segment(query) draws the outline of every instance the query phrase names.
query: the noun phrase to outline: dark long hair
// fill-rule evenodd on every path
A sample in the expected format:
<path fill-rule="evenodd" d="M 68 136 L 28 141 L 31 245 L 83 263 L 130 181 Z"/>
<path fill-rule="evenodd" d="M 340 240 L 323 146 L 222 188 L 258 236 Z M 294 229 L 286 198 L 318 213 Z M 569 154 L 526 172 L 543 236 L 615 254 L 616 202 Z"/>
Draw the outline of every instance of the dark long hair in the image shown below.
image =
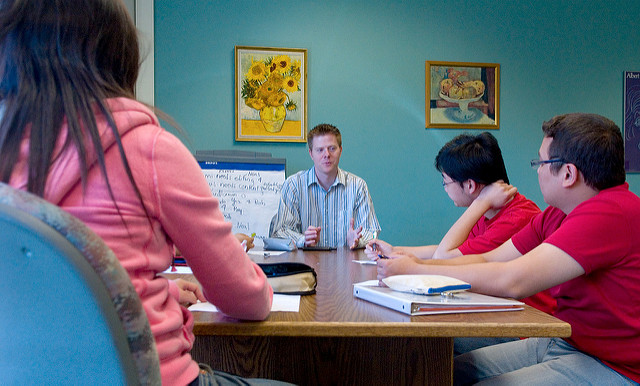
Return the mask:
<path fill-rule="evenodd" d="M 66 118 L 68 131 L 65 149 L 72 147 L 78 152 L 83 190 L 85 186 L 88 171 L 86 143 L 91 143 L 97 155 L 97 160 L 112 199 L 119 210 L 108 180 L 103 150 L 94 114 L 103 114 L 115 138 L 127 174 L 141 202 L 142 198 L 129 167 L 117 128 L 105 100 L 114 97 L 134 98 L 134 88 L 138 75 L 140 60 L 136 27 L 121 0 L 0 0 L 0 132 L 0 176 L 3 182 L 8 182 L 19 156 L 20 141 L 30 131 L 27 190 L 40 196 L 44 195 L 46 181 L 56 143 Z"/>

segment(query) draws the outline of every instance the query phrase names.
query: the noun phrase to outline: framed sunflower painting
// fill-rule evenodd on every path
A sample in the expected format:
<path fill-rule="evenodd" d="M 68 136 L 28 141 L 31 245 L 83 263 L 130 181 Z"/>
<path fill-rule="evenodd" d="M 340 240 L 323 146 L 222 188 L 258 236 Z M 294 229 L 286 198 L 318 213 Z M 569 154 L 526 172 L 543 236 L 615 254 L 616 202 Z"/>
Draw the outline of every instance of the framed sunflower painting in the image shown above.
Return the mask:
<path fill-rule="evenodd" d="M 307 49 L 300 49 L 235 46 L 235 98 L 236 116 L 235 139 L 239 141 L 293 142 L 306 142 L 307 122 Z"/>

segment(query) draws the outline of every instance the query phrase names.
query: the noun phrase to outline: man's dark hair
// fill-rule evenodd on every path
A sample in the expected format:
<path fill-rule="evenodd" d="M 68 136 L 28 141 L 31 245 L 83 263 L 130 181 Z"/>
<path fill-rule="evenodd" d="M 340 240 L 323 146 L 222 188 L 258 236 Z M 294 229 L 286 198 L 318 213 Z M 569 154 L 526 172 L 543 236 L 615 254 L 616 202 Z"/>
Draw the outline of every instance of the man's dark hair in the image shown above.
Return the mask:
<path fill-rule="evenodd" d="M 309 149 L 312 150 L 313 144 L 313 138 L 317 136 L 321 136 L 331 134 L 335 136 L 340 147 L 342 146 L 341 134 L 338 128 L 334 126 L 329 124 L 324 123 L 322 124 L 316 125 L 313 129 L 309 131 L 307 140 Z"/>
<path fill-rule="evenodd" d="M 488 132 L 484 132 L 478 135 L 463 134 L 456 137 L 443 146 L 436 157 L 435 162 L 436 169 L 442 173 L 445 173 L 455 181 L 461 183 L 469 179 L 482 184 L 487 185 L 502 179 L 505 183 L 509 182 L 501 151 L 495 137 Z"/>
<path fill-rule="evenodd" d="M 614 122 L 607 118 L 596 114 L 575 113 L 556 116 L 543 124 L 542 129 L 545 136 L 553 139 L 549 148 L 549 159 L 560 159 L 565 163 L 572 163 L 583 175 L 587 185 L 598 190 L 602 190 L 625 183 L 626 178 L 624 163 L 624 144 L 620 129 Z M 557 173 L 563 163 L 551 164 L 551 171 Z"/>

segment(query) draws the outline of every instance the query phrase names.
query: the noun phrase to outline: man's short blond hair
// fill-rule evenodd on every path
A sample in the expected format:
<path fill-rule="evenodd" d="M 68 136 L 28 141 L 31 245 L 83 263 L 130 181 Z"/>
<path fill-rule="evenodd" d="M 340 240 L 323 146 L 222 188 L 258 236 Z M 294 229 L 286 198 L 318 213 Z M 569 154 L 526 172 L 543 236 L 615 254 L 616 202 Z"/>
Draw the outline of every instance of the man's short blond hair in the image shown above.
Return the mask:
<path fill-rule="evenodd" d="M 317 136 L 321 136 L 331 134 L 335 136 L 339 146 L 342 147 L 341 133 L 338 128 L 334 126 L 329 124 L 324 123 L 322 124 L 316 125 L 313 129 L 309 131 L 307 140 L 309 149 L 312 150 L 313 146 L 313 138 Z"/>

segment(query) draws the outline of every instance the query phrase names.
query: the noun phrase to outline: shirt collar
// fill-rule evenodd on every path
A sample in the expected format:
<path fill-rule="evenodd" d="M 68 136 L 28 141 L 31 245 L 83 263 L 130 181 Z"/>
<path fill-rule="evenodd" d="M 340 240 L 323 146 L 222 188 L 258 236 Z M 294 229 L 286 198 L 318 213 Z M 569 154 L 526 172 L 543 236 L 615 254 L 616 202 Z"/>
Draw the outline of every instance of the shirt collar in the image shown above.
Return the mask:
<path fill-rule="evenodd" d="M 321 186 L 318 181 L 315 171 L 315 167 L 311 167 L 307 173 L 307 187 L 308 187 L 314 184 Z M 338 172 L 335 180 L 330 188 L 339 184 L 346 186 L 346 173 L 342 169 L 338 168 Z"/>

